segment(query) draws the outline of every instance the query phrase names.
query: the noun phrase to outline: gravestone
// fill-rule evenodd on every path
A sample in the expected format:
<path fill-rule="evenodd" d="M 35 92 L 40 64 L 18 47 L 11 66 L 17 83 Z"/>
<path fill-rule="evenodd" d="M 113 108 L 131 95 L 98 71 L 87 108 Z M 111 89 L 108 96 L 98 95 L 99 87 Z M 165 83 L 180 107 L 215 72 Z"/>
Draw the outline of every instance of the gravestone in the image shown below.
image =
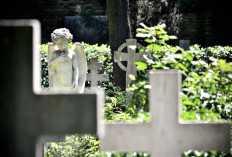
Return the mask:
<path fill-rule="evenodd" d="M 101 150 L 104 151 L 127 152 L 151 152 L 151 157 L 179 157 L 182 152 L 189 150 L 210 151 L 210 150 L 225 151 L 230 151 L 230 123 L 198 123 L 182 122 L 179 114 L 181 106 L 180 92 L 181 88 L 181 73 L 178 71 L 156 71 L 151 73 L 150 78 L 151 85 L 152 87 L 150 91 L 150 110 L 152 118 L 150 123 L 105 123 L 105 132 L 104 136 L 100 136 L 101 144 Z"/>
<path fill-rule="evenodd" d="M 102 63 L 98 63 L 98 59 L 96 58 L 92 58 L 91 62 L 89 63 L 88 64 L 88 69 L 90 69 L 90 74 L 87 74 L 87 78 L 86 80 L 91 82 L 91 88 L 97 87 L 99 81 L 109 81 L 109 75 L 107 74 L 98 74 L 98 70 L 101 70 L 102 66 Z"/>
<path fill-rule="evenodd" d="M 95 134 L 97 129 L 96 121 L 99 120 L 97 116 L 97 105 L 101 104 L 103 100 L 99 93 L 94 92 L 85 94 L 68 93 L 58 94 L 41 95 L 41 76 L 40 78 L 41 71 L 39 45 L 40 47 L 40 25 L 38 21 L 34 20 L 16 20 L 12 21 L 0 21 L 0 53 L 2 60 L 0 63 L 2 77 L 0 77 L 1 83 L 0 102 L 1 106 L 0 113 L 0 127 L 1 133 L 0 142 L 1 151 L 0 153 L 6 157 L 23 157 L 42 156 L 43 142 L 43 136 L 57 136 L 69 134 L 83 133 Z"/>
<path fill-rule="evenodd" d="M 190 46 L 190 40 L 180 40 L 179 42 L 179 46 L 185 50 L 189 50 Z"/>
<path fill-rule="evenodd" d="M 138 49 L 142 47 L 141 44 L 137 43 L 137 40 L 135 39 L 127 39 L 125 43 L 120 46 L 117 51 L 114 52 L 114 62 L 118 62 L 117 63 L 122 70 L 126 71 L 126 87 L 128 86 L 130 82 L 129 75 L 131 74 L 135 76 L 137 76 L 137 72 L 138 70 L 136 68 L 135 62 L 139 61 L 143 61 L 143 55 L 147 55 L 148 54 L 144 52 L 142 53 L 136 53 L 136 49 Z M 124 48 L 127 48 L 127 53 L 122 52 Z M 122 62 L 123 62 L 125 61 L 127 62 L 127 66 L 124 66 Z"/>

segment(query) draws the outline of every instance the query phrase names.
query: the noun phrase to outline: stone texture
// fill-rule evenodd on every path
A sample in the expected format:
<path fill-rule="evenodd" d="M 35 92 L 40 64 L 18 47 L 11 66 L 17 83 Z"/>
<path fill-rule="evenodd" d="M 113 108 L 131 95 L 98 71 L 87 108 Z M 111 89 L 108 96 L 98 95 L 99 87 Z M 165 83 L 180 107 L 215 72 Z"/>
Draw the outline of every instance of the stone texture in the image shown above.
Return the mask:
<path fill-rule="evenodd" d="M 114 52 L 114 62 L 118 62 L 117 63 L 122 70 L 126 71 L 126 87 L 128 86 L 130 82 L 129 75 L 131 74 L 135 76 L 137 76 L 137 72 L 138 70 L 136 68 L 135 62 L 144 60 L 143 55 L 144 55 L 148 54 L 144 52 L 142 53 L 136 53 L 136 49 L 142 48 L 141 47 L 141 46 L 137 41 L 136 39 L 127 39 L 125 43 L 120 46 L 117 51 Z M 123 62 L 125 61 L 127 62 L 127 66 L 124 66 L 122 62 Z M 127 53 L 124 53 L 123 50 L 125 48 L 127 48 Z"/>
<path fill-rule="evenodd" d="M 98 74 L 98 70 L 101 70 L 102 68 L 102 63 L 98 63 L 98 59 L 96 58 L 92 58 L 91 62 L 89 64 L 88 62 L 88 67 L 90 70 L 90 74 L 87 74 L 87 78 L 86 80 L 91 82 L 91 88 L 96 87 L 98 86 L 98 82 L 103 81 L 109 81 L 109 75 L 107 74 Z"/>
<path fill-rule="evenodd" d="M 152 157 L 179 157 L 182 152 L 189 150 L 210 151 L 210 150 L 225 151 L 230 151 L 230 123 L 194 123 L 181 121 L 179 113 L 181 102 L 180 96 L 181 84 L 181 73 L 178 71 L 156 71 L 151 73 L 150 78 L 151 85 L 152 87 L 150 91 L 150 110 L 152 118 L 150 123 L 141 123 L 137 124 L 133 123 L 105 123 L 105 132 L 104 136 L 100 136 L 101 144 L 101 150 L 104 151 L 129 152 L 151 152 Z"/>
<path fill-rule="evenodd" d="M 97 104 L 102 102 L 102 97 L 99 98 L 97 92 L 86 94 L 78 95 L 74 93 L 54 95 L 40 95 L 41 88 L 39 47 L 40 41 L 40 26 L 38 21 L 25 20 L 27 21 L 0 21 L 0 46 L 1 58 L 5 58 L 0 63 L 2 77 L 0 77 L 1 84 L 0 101 L 1 106 L 0 115 L 0 126 L 1 134 L 0 141 L 1 153 L 6 157 L 13 157 L 24 156 L 22 157 L 42 156 L 42 142 L 44 142 L 42 136 L 57 136 L 69 134 L 84 133 L 88 133 L 95 134 L 97 127 L 96 120 L 97 122 Z M 35 61 L 31 61 L 33 57 Z M 35 151 L 35 147 L 39 148 Z"/>
<path fill-rule="evenodd" d="M 49 44 L 48 49 L 48 63 L 49 85 L 49 90 L 55 92 L 60 92 L 58 91 L 62 89 L 62 90 L 66 89 L 67 90 L 76 91 L 79 93 L 83 93 L 84 91 L 86 79 L 87 71 L 87 62 L 86 55 L 82 46 L 80 43 L 74 43 L 71 51 L 68 47 L 68 46 L 72 40 L 73 36 L 68 29 L 64 28 L 60 28 L 53 31 L 51 35 L 52 41 L 53 42 Z"/>
<path fill-rule="evenodd" d="M 179 46 L 185 50 L 189 50 L 190 46 L 190 40 L 180 40 L 179 42 Z"/>

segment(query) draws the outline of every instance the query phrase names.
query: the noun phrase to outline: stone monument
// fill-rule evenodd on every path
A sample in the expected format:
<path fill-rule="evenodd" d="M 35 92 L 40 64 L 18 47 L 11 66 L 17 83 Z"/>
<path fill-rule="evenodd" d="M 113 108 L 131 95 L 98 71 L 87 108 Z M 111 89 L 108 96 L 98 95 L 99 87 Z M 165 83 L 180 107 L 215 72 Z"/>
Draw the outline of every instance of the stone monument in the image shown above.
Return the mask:
<path fill-rule="evenodd" d="M 103 81 L 109 81 L 109 75 L 107 74 L 98 74 L 98 69 L 99 71 L 102 67 L 102 63 L 99 63 L 97 58 L 92 58 L 91 62 L 89 63 L 88 64 L 88 68 L 89 68 L 91 73 L 87 75 L 87 81 L 90 81 L 91 83 L 91 88 L 94 88 L 98 86 L 98 82 Z"/>
<path fill-rule="evenodd" d="M 42 157 L 43 142 L 48 142 L 42 138 L 45 136 L 63 136 L 67 134 L 96 134 L 99 123 L 97 123 L 98 116 L 97 111 L 99 104 L 103 105 L 104 97 L 98 92 L 79 94 L 75 92 L 65 93 L 61 94 L 53 93 L 45 95 L 41 92 L 41 69 L 39 45 L 40 45 L 40 22 L 33 20 L 4 20 L 0 21 L 0 54 L 1 58 L 5 58 L 0 63 L 1 74 L 7 77 L 1 77 L 0 79 L 2 83 L 1 87 L 0 98 L 1 109 L 0 112 L 0 128 L 1 132 L 0 141 L 0 150 L 1 156 L 8 157 Z"/>
<path fill-rule="evenodd" d="M 230 123 L 198 122 L 200 123 L 186 122 L 181 121 L 179 113 L 181 108 L 180 89 L 181 91 L 181 72 L 172 70 L 170 71 L 153 71 L 150 76 L 151 87 L 150 94 L 150 104 L 149 108 L 152 116 L 151 122 L 147 123 L 105 123 L 104 136 L 100 136 L 101 144 L 101 151 L 128 152 L 151 152 L 151 157 L 180 157 L 182 152 L 190 150 L 209 151 L 213 150 L 218 151 L 230 151 Z"/>
<path fill-rule="evenodd" d="M 135 39 L 127 39 L 125 43 L 120 46 L 117 51 L 114 52 L 114 62 L 117 62 L 119 66 L 122 70 L 126 71 L 126 87 L 128 86 L 130 82 L 129 75 L 131 74 L 135 76 L 137 76 L 137 72 L 138 70 L 136 68 L 135 62 L 142 61 L 144 60 L 143 55 L 147 55 L 149 54 L 145 52 L 141 53 L 136 53 L 136 49 L 138 49 L 142 47 L 141 44 L 137 43 L 137 40 Z M 126 48 L 127 46 L 127 53 L 122 52 L 124 48 Z M 122 62 L 127 62 L 127 66 L 124 66 Z"/>
<path fill-rule="evenodd" d="M 48 61 L 49 83 L 49 90 L 53 92 L 58 92 L 61 90 L 73 90 L 78 92 L 79 93 L 83 93 L 85 85 L 86 78 L 87 72 L 87 63 L 86 56 L 81 44 L 79 43 L 75 43 L 73 44 L 73 48 L 71 51 L 68 47 L 69 43 L 73 40 L 73 36 L 68 29 L 64 28 L 60 28 L 53 31 L 51 35 L 52 43 L 49 44 L 48 51 Z"/>

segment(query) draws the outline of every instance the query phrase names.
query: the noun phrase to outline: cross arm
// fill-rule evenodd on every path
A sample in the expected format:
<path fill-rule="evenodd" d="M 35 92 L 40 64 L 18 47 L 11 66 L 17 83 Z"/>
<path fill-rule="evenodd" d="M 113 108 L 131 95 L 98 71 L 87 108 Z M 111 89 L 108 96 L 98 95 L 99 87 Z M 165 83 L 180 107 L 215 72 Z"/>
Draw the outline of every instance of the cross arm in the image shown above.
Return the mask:
<path fill-rule="evenodd" d="M 108 151 L 129 152 L 147 152 L 147 151 L 151 150 L 151 144 L 149 144 L 151 132 L 150 124 L 148 123 L 133 124 L 133 123 L 124 124 L 118 123 L 109 123 L 105 124 L 105 134 L 104 136 L 100 138 L 101 142 L 101 150 L 104 151 Z"/>
<path fill-rule="evenodd" d="M 91 119 L 96 119 L 96 104 L 97 99 L 96 94 L 85 94 L 83 95 L 68 95 L 64 96 L 58 95 L 47 95 L 49 96 L 42 95 L 40 96 L 38 95 L 34 97 L 34 101 L 37 103 L 32 106 L 35 106 L 31 109 L 37 112 L 29 112 L 34 119 L 37 124 L 34 129 L 35 134 L 39 135 L 43 134 L 48 135 L 73 134 L 78 133 L 95 133 L 97 129 L 93 127 L 97 123 Z M 87 111 L 89 114 L 85 114 Z"/>
<path fill-rule="evenodd" d="M 203 151 L 209 151 L 213 150 L 222 151 L 229 151 L 230 149 L 230 124 L 228 123 L 187 123 L 183 124 L 180 124 L 180 130 L 181 134 L 179 142 L 182 143 L 183 147 L 183 151 L 190 150 L 188 149 Z"/>

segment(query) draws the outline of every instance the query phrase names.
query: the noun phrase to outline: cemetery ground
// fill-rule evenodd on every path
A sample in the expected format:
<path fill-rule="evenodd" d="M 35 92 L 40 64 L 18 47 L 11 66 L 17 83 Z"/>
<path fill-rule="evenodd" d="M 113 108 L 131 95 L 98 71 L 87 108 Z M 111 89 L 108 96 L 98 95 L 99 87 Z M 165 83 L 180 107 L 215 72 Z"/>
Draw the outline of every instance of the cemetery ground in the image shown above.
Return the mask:
<path fill-rule="evenodd" d="M 150 87 L 148 76 L 148 71 L 154 69 L 175 69 L 180 71 L 182 75 L 182 106 L 181 111 L 182 119 L 186 121 L 191 121 L 198 122 L 202 121 L 206 122 L 213 121 L 219 122 L 227 120 L 231 122 L 232 116 L 232 66 L 232 47 L 228 46 L 217 46 L 204 48 L 198 45 L 192 45 L 189 50 L 185 50 L 177 46 L 168 45 L 168 40 L 176 39 L 176 36 L 169 36 L 164 29 L 164 25 L 160 25 L 155 27 L 149 27 L 142 24 L 137 30 L 137 37 L 142 37 L 145 41 L 139 51 L 150 53 L 145 57 L 145 61 L 140 61 L 135 63 L 139 71 L 137 77 L 130 75 L 130 83 L 125 92 L 112 84 L 112 67 L 110 47 L 106 45 L 90 45 L 86 43 L 82 43 L 88 59 L 89 63 L 93 58 L 97 58 L 99 63 L 102 63 L 102 69 L 97 72 L 109 75 L 109 82 L 102 82 L 98 85 L 105 89 L 105 111 L 104 109 L 105 120 L 111 122 L 150 122 L 151 118 L 149 111 L 149 102 L 148 95 Z M 118 153 L 102 152 L 99 150 L 100 142 L 98 137 L 90 135 L 74 135 L 66 137 L 66 142 L 54 143 L 50 143 L 46 152 L 46 157 L 59 156 L 67 157 L 72 156 L 106 156 L 119 157 L 123 156 L 132 157 L 142 157 L 149 156 L 149 152 L 137 153 L 133 152 L 129 153 Z M 190 150 L 182 154 L 183 157 L 197 156 L 202 157 L 208 156 L 213 157 L 217 157 L 232 156 L 232 154 L 227 152 L 218 152 L 214 151 L 208 152 L 202 152 Z M 41 45 L 42 63 L 42 83 L 43 87 L 48 87 L 47 56 L 47 48 L 48 44 Z M 87 86 L 91 86 L 91 82 L 87 81 Z M 72 48 L 72 43 L 68 46 Z"/>

